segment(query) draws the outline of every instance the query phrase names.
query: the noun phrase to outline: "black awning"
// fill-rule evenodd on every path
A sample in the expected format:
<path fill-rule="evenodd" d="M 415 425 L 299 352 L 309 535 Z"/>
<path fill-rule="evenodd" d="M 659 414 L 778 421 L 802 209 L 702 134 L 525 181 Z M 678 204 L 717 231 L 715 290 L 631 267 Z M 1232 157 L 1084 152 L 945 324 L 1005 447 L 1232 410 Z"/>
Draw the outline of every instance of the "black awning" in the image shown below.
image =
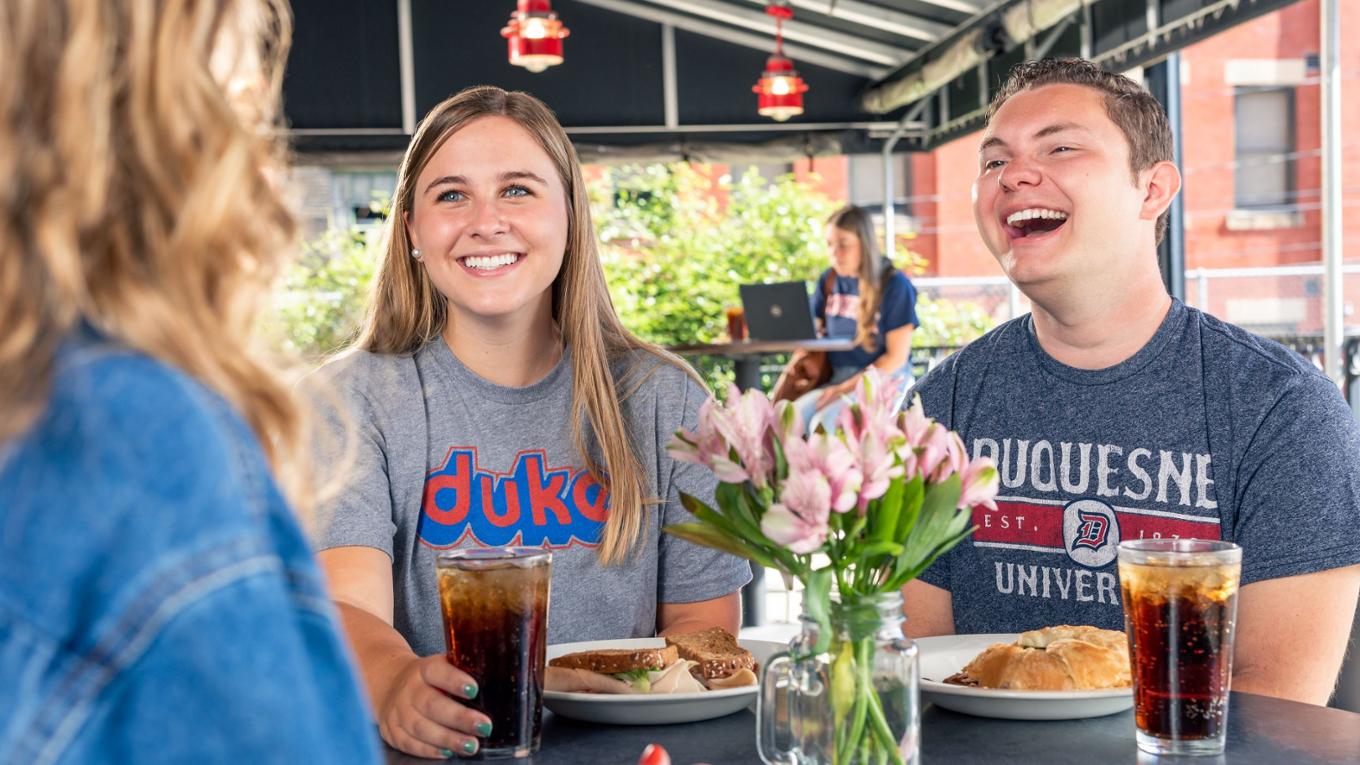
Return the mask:
<path fill-rule="evenodd" d="M 713 157 L 746 152 L 783 156 L 872 151 L 899 125 L 909 128 L 899 150 L 922 150 L 981 126 L 984 106 L 1011 65 L 1029 56 L 1085 55 L 1111 70 L 1121 70 L 1156 61 L 1169 52 L 1238 23 L 1289 4 L 1294 0 L 1152 0 L 1002 0 L 984 5 L 984 0 L 788 0 L 796 16 L 785 28 L 786 51 L 809 86 L 803 114 L 779 124 L 758 115 L 752 89 L 773 46 L 773 25 L 759 0 L 555 0 L 553 7 L 570 30 L 563 64 L 537 74 L 509 65 L 501 30 L 515 6 L 514 0 L 294 0 L 295 36 L 285 81 L 285 109 L 299 153 L 402 151 L 416 120 L 442 99 L 470 85 L 487 84 L 533 93 L 553 109 L 584 155 L 594 157 Z M 673 46 L 672 80 L 663 51 L 668 38 Z M 673 109 L 667 114 L 667 80 L 673 82 Z"/>

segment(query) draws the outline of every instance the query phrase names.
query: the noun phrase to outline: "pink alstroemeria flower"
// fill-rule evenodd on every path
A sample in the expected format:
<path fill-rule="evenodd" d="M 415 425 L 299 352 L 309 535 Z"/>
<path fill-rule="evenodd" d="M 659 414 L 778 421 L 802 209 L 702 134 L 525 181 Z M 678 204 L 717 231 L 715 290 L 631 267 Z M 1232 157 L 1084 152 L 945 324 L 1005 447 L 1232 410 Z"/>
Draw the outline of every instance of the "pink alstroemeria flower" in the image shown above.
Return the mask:
<path fill-rule="evenodd" d="M 936 477 L 948 470 L 951 458 L 951 431 L 937 423 L 931 422 L 916 448 L 918 469 L 928 482 L 937 482 L 944 479 Z M 941 470 L 942 464 L 946 469 Z"/>
<path fill-rule="evenodd" d="M 730 385 L 727 403 L 716 416 L 715 426 L 736 454 L 750 481 L 759 490 L 769 486 L 775 463 L 772 447 L 773 428 L 777 426 L 774 406 L 767 396 L 759 390 L 749 390 L 743 395 L 735 385 Z"/>
<path fill-rule="evenodd" d="M 966 450 L 964 445 L 958 434 L 952 431 L 944 430 L 947 434 L 945 441 L 945 456 L 936 467 L 935 471 L 928 479 L 933 483 L 942 482 L 956 473 L 962 472 L 967 463 Z"/>
<path fill-rule="evenodd" d="M 862 476 L 853 453 L 837 435 L 820 432 L 811 435 L 805 440 L 795 435 L 784 438 L 782 442 L 791 473 L 807 471 L 816 471 L 826 478 L 830 489 L 831 509 L 841 513 L 847 512 L 856 506 L 862 483 Z"/>
<path fill-rule="evenodd" d="M 893 479 L 904 475 L 904 467 L 897 453 L 904 436 L 894 427 L 886 427 L 881 423 L 870 423 L 870 427 L 866 428 L 857 444 L 851 443 L 863 478 L 858 505 L 858 509 L 863 513 L 869 502 L 884 495 Z"/>
<path fill-rule="evenodd" d="M 698 424 L 694 431 L 682 430 L 672 437 L 667 447 L 668 452 L 675 460 L 706 466 L 714 472 L 719 481 L 727 483 L 743 483 L 750 478 L 743 466 L 731 460 L 731 447 L 718 426 L 723 416 L 720 406 L 715 400 L 710 399 L 701 405 L 698 416 Z"/>
<path fill-rule="evenodd" d="M 970 461 L 961 474 L 962 490 L 959 506 L 965 508 L 981 506 L 991 510 L 997 509 L 994 499 L 999 489 L 999 473 L 990 459 L 982 458 Z"/>
<path fill-rule="evenodd" d="M 933 421 L 925 415 L 923 405 L 919 395 L 917 395 L 910 406 L 903 410 L 899 417 L 899 427 L 906 437 L 907 443 L 913 450 L 921 445 Z"/>
<path fill-rule="evenodd" d="M 817 470 L 792 471 L 783 485 L 779 501 L 770 506 L 761 519 L 760 528 L 767 537 L 798 554 L 810 553 L 821 547 L 828 537 L 831 490 L 826 478 Z"/>

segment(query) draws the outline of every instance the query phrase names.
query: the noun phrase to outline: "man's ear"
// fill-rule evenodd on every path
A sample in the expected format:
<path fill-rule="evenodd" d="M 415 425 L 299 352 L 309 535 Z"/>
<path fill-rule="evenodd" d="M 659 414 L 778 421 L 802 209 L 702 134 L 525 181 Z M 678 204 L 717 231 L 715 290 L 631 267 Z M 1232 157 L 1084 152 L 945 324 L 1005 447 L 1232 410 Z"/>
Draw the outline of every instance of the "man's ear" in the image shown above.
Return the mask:
<path fill-rule="evenodd" d="M 1155 221 L 1162 213 L 1166 211 L 1181 188 L 1181 176 L 1175 164 L 1168 161 L 1160 161 L 1141 173 L 1146 187 L 1145 197 L 1140 210 L 1140 219 Z"/>

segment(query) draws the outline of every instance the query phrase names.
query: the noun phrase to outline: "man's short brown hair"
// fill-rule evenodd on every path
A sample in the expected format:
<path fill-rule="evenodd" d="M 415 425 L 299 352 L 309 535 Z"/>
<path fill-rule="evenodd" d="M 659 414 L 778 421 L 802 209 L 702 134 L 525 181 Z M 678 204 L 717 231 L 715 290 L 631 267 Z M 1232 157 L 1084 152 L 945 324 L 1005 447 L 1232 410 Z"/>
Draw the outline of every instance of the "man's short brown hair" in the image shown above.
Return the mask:
<path fill-rule="evenodd" d="M 1124 76 L 1104 71 L 1089 61 L 1078 58 L 1057 58 L 1022 62 L 1011 69 L 1005 82 L 990 104 L 987 115 L 988 124 L 1003 104 L 1018 93 L 1048 85 L 1069 84 L 1092 88 L 1102 93 L 1107 114 L 1124 135 L 1130 150 L 1130 164 L 1135 183 L 1139 173 L 1162 161 L 1174 161 L 1173 139 L 1167 114 L 1161 104 L 1139 84 Z M 1159 245 L 1165 234 L 1168 223 L 1168 213 L 1164 212 L 1156 221 L 1156 237 Z"/>

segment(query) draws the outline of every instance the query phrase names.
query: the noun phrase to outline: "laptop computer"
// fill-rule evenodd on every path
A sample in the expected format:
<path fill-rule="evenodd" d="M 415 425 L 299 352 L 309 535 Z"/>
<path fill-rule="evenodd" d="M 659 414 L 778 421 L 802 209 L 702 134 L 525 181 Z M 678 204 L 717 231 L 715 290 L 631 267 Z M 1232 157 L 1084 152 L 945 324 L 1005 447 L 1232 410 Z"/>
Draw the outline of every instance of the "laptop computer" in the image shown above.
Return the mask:
<path fill-rule="evenodd" d="M 777 283 L 739 285 L 739 290 L 750 340 L 801 340 L 814 339 L 816 335 L 807 283 L 803 280 Z"/>

